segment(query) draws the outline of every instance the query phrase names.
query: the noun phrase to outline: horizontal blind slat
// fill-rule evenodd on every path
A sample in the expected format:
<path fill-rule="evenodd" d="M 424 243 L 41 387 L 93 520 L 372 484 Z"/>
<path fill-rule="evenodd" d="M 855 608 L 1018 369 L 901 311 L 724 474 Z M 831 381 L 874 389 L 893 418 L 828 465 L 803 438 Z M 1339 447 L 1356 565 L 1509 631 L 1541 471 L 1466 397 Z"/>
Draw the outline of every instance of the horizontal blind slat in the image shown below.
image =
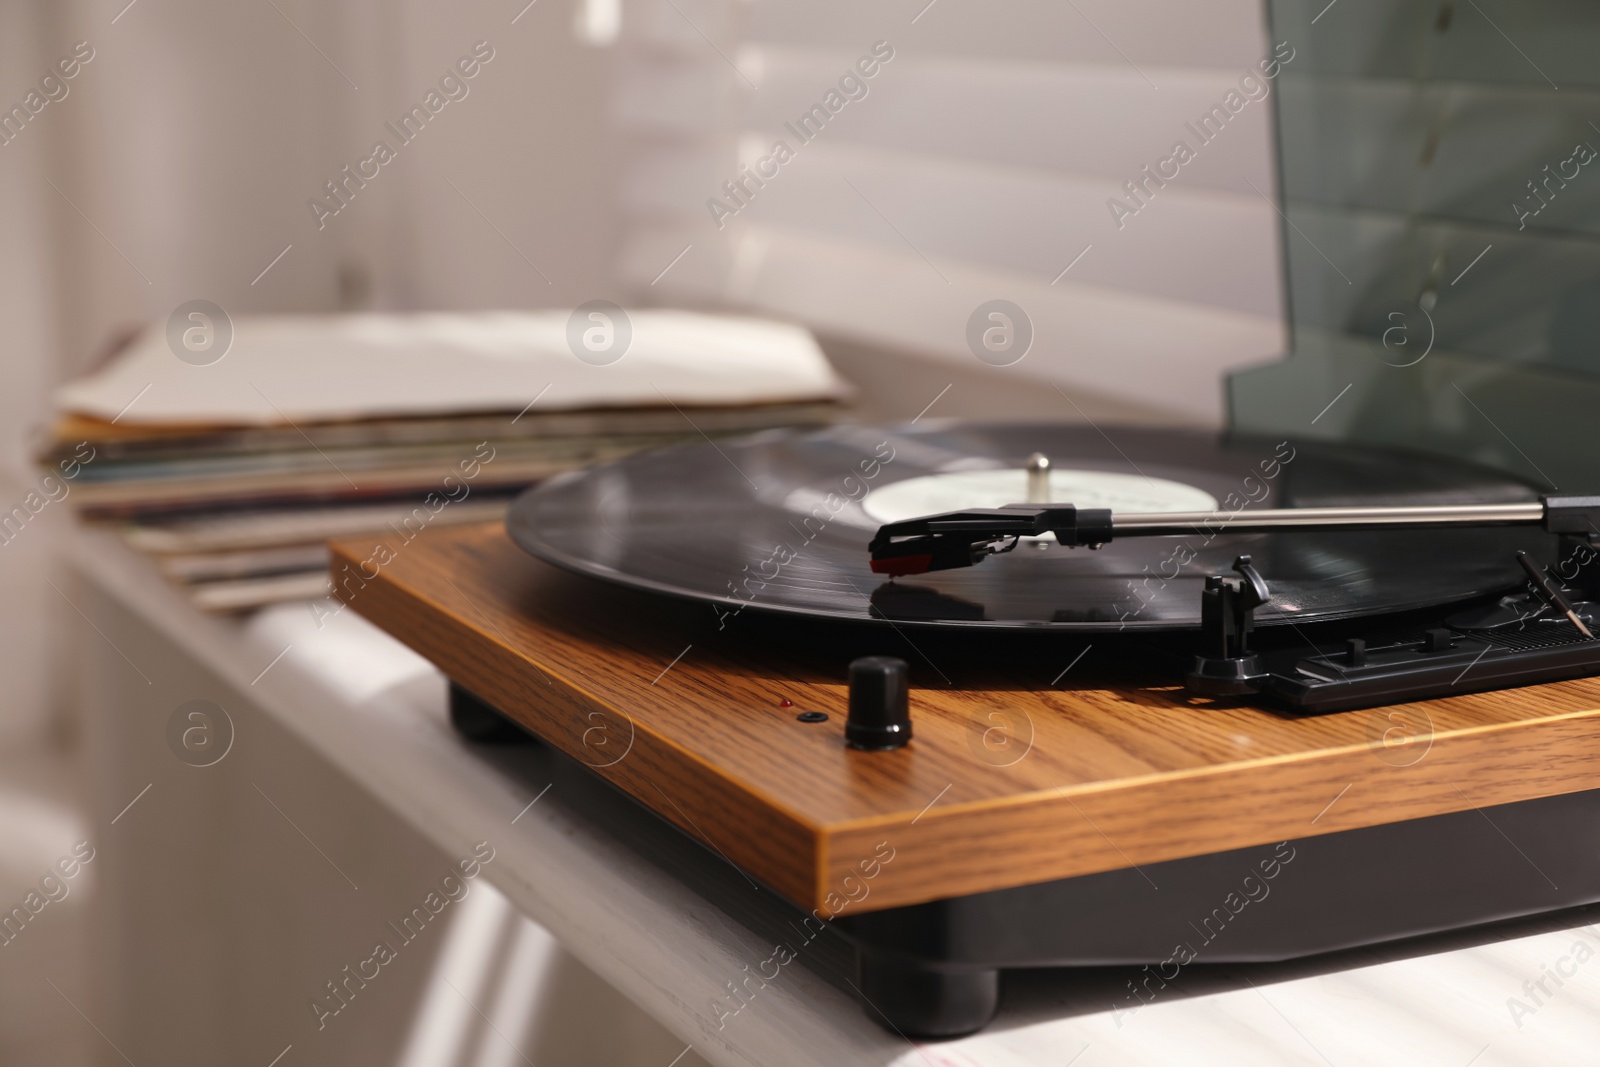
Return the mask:
<path fill-rule="evenodd" d="M 891 62 L 870 79 L 857 79 L 861 99 L 849 100 L 826 124 L 818 140 L 852 142 L 964 159 L 1101 175 L 1124 182 L 1171 151 L 1180 138 L 1202 151 L 1184 172 L 1185 181 L 1250 192 L 1245 176 L 1260 186 L 1268 179 L 1271 83 L 1258 80 L 1241 92 L 1241 72 L 1154 68 L 1163 88 L 1157 93 L 1126 66 L 963 63 L 908 60 Z M 837 55 L 788 51 L 762 54 L 760 89 L 745 105 L 744 127 L 795 143 L 794 128 L 850 69 Z M 1230 91 L 1244 102 L 1236 115 L 1222 107 L 1224 134 L 1203 147 L 1190 129 L 1222 105 Z"/>
<path fill-rule="evenodd" d="M 848 0 L 809 0 L 805 3 L 756 0 L 747 31 L 751 41 L 859 48 L 883 38 L 908 55 L 941 55 L 1061 63 L 1084 62 L 1146 66 L 1232 67 L 1251 64 L 1262 54 L 1265 37 L 1264 15 L 1259 0 L 1207 0 L 1203 3 L 1108 0 L 966 0 L 906 0 L 887 5 Z"/>

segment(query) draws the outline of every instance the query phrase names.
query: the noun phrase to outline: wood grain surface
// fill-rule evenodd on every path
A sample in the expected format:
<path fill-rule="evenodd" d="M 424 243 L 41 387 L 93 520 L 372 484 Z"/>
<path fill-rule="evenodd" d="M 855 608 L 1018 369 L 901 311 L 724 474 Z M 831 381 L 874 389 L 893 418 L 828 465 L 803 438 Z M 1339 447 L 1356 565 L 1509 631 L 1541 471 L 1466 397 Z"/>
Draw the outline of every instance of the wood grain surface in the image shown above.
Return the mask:
<path fill-rule="evenodd" d="M 1138 668 L 1143 646 L 1096 637 L 987 638 L 885 627 L 789 622 L 745 611 L 722 626 L 711 608 L 630 591 L 558 571 L 516 549 L 498 524 L 427 530 L 412 540 L 335 542 L 331 576 L 338 596 L 466 687 L 790 900 L 824 915 L 872 910 L 1592 788 L 1600 788 L 1600 679 L 1587 679 L 1300 720 L 1251 706 L 1212 706 Z M 914 741 L 898 752 L 860 753 L 843 744 L 847 662 L 864 654 L 898 655 L 912 663 Z M 799 723 L 800 711 L 827 712 L 824 724 Z"/>

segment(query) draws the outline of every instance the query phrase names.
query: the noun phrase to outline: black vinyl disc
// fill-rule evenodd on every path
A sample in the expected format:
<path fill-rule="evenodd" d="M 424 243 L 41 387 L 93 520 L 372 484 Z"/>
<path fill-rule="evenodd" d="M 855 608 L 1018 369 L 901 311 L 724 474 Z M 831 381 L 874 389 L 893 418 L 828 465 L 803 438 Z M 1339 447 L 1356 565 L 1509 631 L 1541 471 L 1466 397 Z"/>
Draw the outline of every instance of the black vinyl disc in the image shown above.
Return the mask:
<path fill-rule="evenodd" d="M 1026 501 L 1026 460 L 1036 452 L 1049 457 L 1052 502 L 1133 512 L 1394 504 L 1499 503 L 1537 500 L 1538 489 L 1502 473 L 1452 460 L 1313 442 L 1230 437 L 1194 431 L 1023 424 L 952 423 L 893 428 L 840 426 L 818 431 L 778 431 L 645 453 L 557 477 L 522 494 L 508 516 L 509 533 L 523 549 L 560 567 L 632 587 L 708 602 L 719 614 L 744 610 L 910 625 L 1088 630 L 1197 628 L 1203 581 L 1210 574 L 1230 574 L 1235 557 L 1248 553 L 1272 590 L 1271 604 L 1257 612 L 1258 626 L 1323 621 L 1433 606 L 1507 590 L 1523 582 L 1513 553 L 1521 547 L 1543 561 L 1552 558 L 1555 539 L 1534 527 L 1245 534 L 1199 531 L 1181 536 L 1119 538 L 1099 550 L 1063 548 L 1050 537 L 1029 541 L 973 567 L 889 580 L 870 571 L 867 543 L 883 522 L 967 507 L 991 507 Z"/>

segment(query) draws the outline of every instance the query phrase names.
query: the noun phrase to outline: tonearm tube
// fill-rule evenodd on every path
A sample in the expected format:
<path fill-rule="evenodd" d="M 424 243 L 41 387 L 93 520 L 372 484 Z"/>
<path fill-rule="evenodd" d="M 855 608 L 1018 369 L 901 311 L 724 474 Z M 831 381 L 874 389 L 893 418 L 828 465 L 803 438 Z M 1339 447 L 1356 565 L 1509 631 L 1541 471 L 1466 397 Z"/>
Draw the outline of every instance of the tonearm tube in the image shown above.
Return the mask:
<path fill-rule="evenodd" d="M 1016 504 L 994 509 L 965 510 L 883 524 L 869 544 L 872 571 L 896 577 L 975 565 L 990 555 L 1011 551 L 1021 538 L 1053 535 L 1062 546 L 1098 548 L 1117 537 L 1317 530 L 1365 530 L 1403 528 L 1511 526 L 1539 526 L 1552 534 L 1600 535 L 1600 496 L 1546 495 L 1534 503 L 1329 507 L 1200 512 L 1135 513 L 1064 505 Z"/>

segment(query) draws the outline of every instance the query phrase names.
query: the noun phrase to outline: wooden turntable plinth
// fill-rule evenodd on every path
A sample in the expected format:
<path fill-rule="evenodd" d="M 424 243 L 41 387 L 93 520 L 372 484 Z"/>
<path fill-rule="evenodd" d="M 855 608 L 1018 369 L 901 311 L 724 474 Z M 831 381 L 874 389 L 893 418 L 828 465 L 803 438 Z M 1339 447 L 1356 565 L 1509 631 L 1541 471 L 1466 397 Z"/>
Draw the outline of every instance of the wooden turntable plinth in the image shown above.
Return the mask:
<path fill-rule="evenodd" d="M 437 665 L 450 678 L 801 907 L 827 914 L 865 912 L 1600 787 L 1600 679 L 1586 679 L 1298 720 L 1250 706 L 1219 707 L 1190 700 L 1175 685 L 1110 680 L 1097 673 L 1093 652 L 1050 683 L 1094 638 L 1063 637 L 1057 656 L 1031 670 L 956 664 L 912 628 L 831 627 L 850 632 L 835 643 L 811 627 L 758 626 L 748 613 L 723 625 L 711 608 L 630 591 L 568 574 L 527 556 L 497 524 L 428 531 L 413 542 L 352 540 L 333 545 L 334 591 L 350 606 Z M 900 751 L 858 752 L 843 744 L 848 654 L 839 642 L 912 662 L 914 741 Z M 825 712 L 826 722 L 799 722 L 800 712 Z"/>

